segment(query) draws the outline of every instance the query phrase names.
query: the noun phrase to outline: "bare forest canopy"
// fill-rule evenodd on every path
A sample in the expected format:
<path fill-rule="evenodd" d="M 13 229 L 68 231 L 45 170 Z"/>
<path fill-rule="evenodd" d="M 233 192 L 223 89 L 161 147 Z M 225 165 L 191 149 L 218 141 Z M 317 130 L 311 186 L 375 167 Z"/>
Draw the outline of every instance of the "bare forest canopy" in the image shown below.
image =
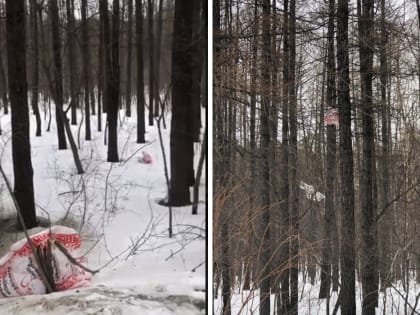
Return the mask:
<path fill-rule="evenodd" d="M 40 51 L 41 69 L 39 73 L 39 92 L 46 97 L 50 94 L 48 81 L 45 71 L 51 72 L 53 67 L 51 53 L 52 49 L 51 36 L 51 20 L 48 7 L 48 0 L 36 1 L 38 14 L 42 14 L 42 21 L 37 24 L 43 23 L 38 28 L 38 40 L 42 48 Z M 174 1 L 164 1 L 162 37 L 160 76 L 163 86 L 168 85 L 171 77 L 171 56 Z M 94 88 L 98 86 L 98 57 L 100 28 L 99 13 L 99 1 L 88 0 L 87 5 L 88 34 L 91 72 L 91 80 Z M 126 91 L 127 75 L 126 63 L 127 55 L 128 15 L 127 1 L 120 1 L 121 10 L 120 27 L 120 85 L 121 91 Z M 75 71 L 77 76 L 82 76 L 82 55 L 81 0 L 73 1 L 74 25 L 71 33 L 75 39 L 71 42 L 74 47 L 75 54 L 74 58 L 76 67 Z M 60 0 L 59 5 L 60 28 L 62 35 L 62 59 L 67 61 L 69 52 L 69 40 L 66 34 L 69 32 L 68 18 L 65 1 Z M 3 66 L 7 65 L 6 50 L 6 24 L 5 1 L 0 1 L 0 53 Z M 145 75 L 149 73 L 149 64 L 148 59 L 150 46 L 147 34 L 149 34 L 149 26 L 146 14 L 147 6 L 143 5 L 144 14 L 143 27 L 144 36 L 143 41 L 144 71 Z M 32 52 L 34 35 L 30 33 L 30 17 L 29 4 L 32 0 L 26 2 L 26 19 L 27 35 L 26 44 L 28 57 Z M 64 99 L 68 100 L 70 96 L 70 76 L 69 65 L 66 61 L 63 66 Z M 153 31 L 156 38 L 157 30 L 158 1 L 154 1 L 153 22 Z M 33 86 L 33 77 L 31 76 L 33 63 L 27 62 L 28 83 L 29 87 Z M 133 56 L 136 56 L 136 39 L 133 35 Z M 131 71 L 133 83 L 137 81 L 137 71 Z M 7 86 L 0 84 L 0 93 L 4 93 Z M 132 68 L 136 69 L 136 58 L 133 57 Z M 109 9 L 112 13 L 112 1 L 108 1 Z M 4 72 L 7 80 L 7 71 Z M 81 83 L 78 89 L 82 88 Z"/>
<path fill-rule="evenodd" d="M 362 314 L 371 314 L 378 305 L 378 294 L 388 288 L 398 296 L 397 283 L 409 292 L 413 281 L 420 283 L 420 133 L 420 21 L 418 1 L 384 1 L 362 0 L 297 1 L 293 0 L 229 1 L 215 0 L 213 4 L 214 120 L 215 131 L 214 152 L 214 283 L 221 294 L 223 314 L 233 313 L 230 302 L 236 290 L 259 290 L 259 314 L 270 314 L 270 292 L 275 298 L 274 306 L 278 314 L 297 314 L 298 306 L 306 303 L 300 295 L 301 276 L 317 286 L 320 299 L 329 298 L 334 291 L 339 295 L 337 305 L 343 314 L 356 314 L 355 286 L 362 287 Z M 323 195 L 325 199 L 308 198 L 302 183 Z M 415 299 L 405 303 L 407 311 L 415 313 Z M 244 301 L 242 311 L 248 307 Z"/>

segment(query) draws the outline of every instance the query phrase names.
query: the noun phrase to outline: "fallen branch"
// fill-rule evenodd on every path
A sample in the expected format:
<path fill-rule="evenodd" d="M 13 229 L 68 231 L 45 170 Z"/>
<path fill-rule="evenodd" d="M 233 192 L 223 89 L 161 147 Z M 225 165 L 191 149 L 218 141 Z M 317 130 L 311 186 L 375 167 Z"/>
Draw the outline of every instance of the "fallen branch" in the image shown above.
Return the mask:
<path fill-rule="evenodd" d="M 205 261 L 202 262 L 196 266 L 190 271 L 195 272 L 196 272 L 196 270 L 200 267 L 205 264 Z"/>
<path fill-rule="evenodd" d="M 82 192 L 80 191 L 66 191 L 68 192 L 64 192 L 57 194 L 60 196 L 67 194 L 74 194 Z"/>
<path fill-rule="evenodd" d="M 93 275 L 99 272 L 99 269 L 95 270 L 92 270 L 84 266 L 78 262 L 75 258 L 71 256 L 63 245 L 59 242 L 55 240 L 50 241 L 55 245 L 56 245 L 59 250 L 70 260 L 70 262 Z"/>

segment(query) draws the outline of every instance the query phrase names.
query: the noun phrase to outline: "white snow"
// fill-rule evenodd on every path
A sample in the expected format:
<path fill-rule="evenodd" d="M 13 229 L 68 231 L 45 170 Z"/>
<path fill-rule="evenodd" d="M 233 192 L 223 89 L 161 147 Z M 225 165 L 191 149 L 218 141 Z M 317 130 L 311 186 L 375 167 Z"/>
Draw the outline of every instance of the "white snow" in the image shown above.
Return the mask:
<path fill-rule="evenodd" d="M 402 314 L 414 314 L 413 308 L 416 304 L 416 299 L 418 294 L 420 294 L 420 287 L 413 279 L 409 284 L 408 290 L 404 290 L 402 283 L 398 283 L 394 288 L 388 288 L 385 293 L 379 292 L 378 307 L 376 310 L 377 314 L 395 315 Z M 327 299 L 318 299 L 320 284 L 319 276 L 315 281 L 315 285 L 311 285 L 308 278 L 305 282 L 300 272 L 299 279 L 299 315 L 322 315 L 327 314 Z M 238 290 L 236 287 L 231 300 L 232 310 L 232 314 L 251 315 L 259 315 L 259 290 L 251 291 Z M 362 293 L 360 283 L 356 281 L 356 306 L 357 314 L 361 314 Z M 222 303 L 219 291 L 219 298 L 214 300 L 214 309 L 216 315 L 222 315 Z M 336 304 L 338 295 L 337 292 L 333 292 L 329 302 L 329 313 L 331 315 Z M 275 297 L 271 294 L 271 310 L 273 310 L 275 302 Z M 416 305 L 416 312 L 420 312 L 420 305 Z M 341 314 L 339 308 L 337 314 Z"/>
<path fill-rule="evenodd" d="M 82 126 L 80 136 L 81 147 L 80 154 L 85 171 L 84 175 L 77 175 L 70 149 L 58 151 L 54 114 L 50 133 L 45 132 L 46 121 L 42 120 L 43 137 L 35 137 L 35 121 L 31 115 L 31 143 L 37 216 L 50 216 L 52 222 L 70 226 L 80 230 L 90 269 L 104 268 L 93 276 L 92 287 L 38 296 L 30 296 L 0 300 L 0 314 L 197 314 L 205 313 L 205 241 L 206 233 L 204 197 L 205 193 L 205 177 L 201 178 L 198 215 L 191 215 L 191 206 L 173 209 L 173 220 L 174 238 L 168 238 L 168 208 L 158 205 L 158 201 L 167 197 L 166 182 L 156 123 L 153 127 L 146 126 L 146 144 L 136 144 L 136 117 L 126 118 L 120 111 L 119 146 L 120 163 L 106 163 L 107 147 L 103 144 L 104 132 L 96 132 L 97 116 L 92 117 L 92 141 L 84 141 L 84 126 Z M 10 127 L 10 115 L 2 115 L 1 122 L 3 134 L 0 138 L 1 163 L 9 178 L 13 182 L 11 158 Z M 4 218 L 15 213 L 2 181 L 0 179 L 0 217 Z M 169 162 L 169 128 L 162 130 L 167 160 Z M 154 161 L 150 164 L 138 163 L 143 150 L 148 152 Z M 195 145 L 195 162 L 197 166 L 201 145 Z M 72 126 L 73 134 L 77 143 L 79 126 Z M 14 235 L 4 246 L 9 247 L 14 240 L 22 237 Z M 104 114 L 102 122 L 104 127 L 107 118 Z M 170 127 L 170 117 L 166 116 L 166 122 Z"/>

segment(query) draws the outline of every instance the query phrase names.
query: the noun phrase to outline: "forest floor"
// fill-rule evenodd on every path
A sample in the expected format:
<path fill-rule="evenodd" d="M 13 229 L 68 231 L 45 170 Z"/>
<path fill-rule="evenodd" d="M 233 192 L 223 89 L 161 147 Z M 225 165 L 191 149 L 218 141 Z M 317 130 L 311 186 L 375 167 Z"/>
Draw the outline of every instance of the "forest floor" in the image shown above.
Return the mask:
<path fill-rule="evenodd" d="M 136 144 L 136 117 L 126 118 L 121 110 L 119 132 L 119 163 L 106 163 L 107 148 L 104 144 L 104 132 L 96 132 L 97 121 L 96 116 L 92 117 L 92 141 L 84 141 L 84 124 L 78 138 L 79 126 L 71 126 L 76 140 L 80 139 L 80 155 L 86 174 L 77 175 L 72 156 L 71 150 L 58 150 L 54 116 L 50 132 L 45 132 L 46 121 L 43 119 L 43 135 L 35 138 L 35 121 L 31 116 L 31 144 L 37 216 L 49 217 L 51 223 L 69 226 L 79 231 L 82 238 L 82 250 L 87 258 L 89 269 L 103 268 L 93 276 L 90 287 L 42 295 L 0 299 L 0 314 L 200 314 L 205 314 L 206 279 L 205 256 L 206 221 L 205 214 L 205 177 L 201 178 L 198 215 L 191 215 L 191 206 L 173 208 L 173 239 L 168 236 L 169 209 L 157 203 L 167 196 L 163 159 L 156 126 L 146 126 L 146 144 Z M 1 164 L 12 182 L 13 178 L 11 155 L 10 115 L 1 116 L 1 124 L 3 133 L 0 137 Z M 16 215 L 4 184 L 0 180 L 0 219 L 5 220 Z M 4 254 L 12 243 L 22 238 L 22 234 L 2 232 L 0 246 L 0 255 Z M 166 118 L 168 129 L 162 129 L 166 158 L 169 162 L 169 134 L 170 118 Z M 150 165 L 138 162 L 143 150 L 149 153 L 154 161 Z M 201 145 L 195 145 L 195 162 L 197 166 Z M 30 233 L 36 233 L 43 228 L 35 228 Z M 102 121 L 105 126 L 105 114 Z"/>
<path fill-rule="evenodd" d="M 408 290 L 404 289 L 402 282 L 392 288 L 388 288 L 385 293 L 379 292 L 378 306 L 376 309 L 377 314 L 391 315 L 410 314 L 420 314 L 419 298 L 420 290 L 420 285 L 416 283 L 414 277 L 409 283 Z M 329 307 L 327 312 L 327 300 L 318 298 L 320 284 L 319 273 L 312 286 L 309 279 L 304 279 L 301 272 L 299 279 L 299 315 L 319 315 L 332 314 L 337 301 L 338 296 L 337 292 L 333 292 L 329 302 Z M 259 290 L 250 291 L 246 290 L 239 290 L 235 287 L 231 303 L 232 309 L 232 314 L 251 315 L 259 315 Z M 360 283 L 356 281 L 356 306 L 357 314 L 361 314 L 362 295 Z M 222 313 L 222 301 L 220 297 L 220 289 L 218 298 L 213 301 L 214 314 L 218 315 Z M 274 310 L 275 300 L 274 295 L 271 295 L 271 310 Z M 339 307 L 336 314 L 341 314 Z"/>

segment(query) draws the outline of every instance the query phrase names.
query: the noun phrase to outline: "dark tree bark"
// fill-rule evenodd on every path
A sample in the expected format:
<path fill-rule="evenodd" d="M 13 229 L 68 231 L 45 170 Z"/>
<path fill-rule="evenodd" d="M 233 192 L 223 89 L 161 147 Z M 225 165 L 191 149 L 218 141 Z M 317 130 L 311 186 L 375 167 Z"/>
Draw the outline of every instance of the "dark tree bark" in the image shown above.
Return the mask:
<path fill-rule="evenodd" d="M 132 28 L 133 28 L 132 24 L 133 17 L 132 19 L 133 11 L 133 0 L 128 0 L 128 16 L 127 49 L 127 64 L 126 62 L 127 68 L 126 72 L 127 70 L 126 76 L 127 74 L 126 88 L 125 99 L 126 111 L 126 115 L 127 117 L 131 117 L 131 78 L 132 74 L 131 70 L 132 64 Z"/>
<path fill-rule="evenodd" d="M 374 262 L 376 253 L 375 238 L 375 229 L 373 201 L 373 189 L 374 147 L 374 133 L 373 110 L 372 91 L 373 59 L 374 49 L 373 45 L 374 39 L 373 0 L 362 0 L 362 13 L 359 17 L 360 21 L 359 36 L 360 62 L 361 84 L 361 107 L 363 143 L 363 151 L 361 179 L 361 203 L 362 207 L 361 220 L 362 244 L 361 263 L 361 275 L 363 295 L 362 312 L 363 315 L 375 315 L 375 293 L 377 290 L 377 284 L 375 280 L 375 266 Z"/>
<path fill-rule="evenodd" d="M 45 121 L 47 118 L 47 113 L 48 111 L 48 121 L 46 131 L 50 132 L 51 123 L 52 119 L 51 100 L 51 95 L 55 98 L 55 88 L 53 84 L 52 74 L 46 60 L 49 58 L 46 36 L 43 17 L 42 8 L 41 6 L 37 6 L 37 10 L 39 25 L 39 32 L 41 43 L 40 47 L 43 52 L 40 56 L 42 68 L 48 84 L 50 94 L 44 93 L 43 100 L 44 104 L 48 103 L 48 106 L 45 106 L 44 117 Z"/>
<path fill-rule="evenodd" d="M 34 198 L 33 173 L 31 158 L 31 154 L 29 132 L 29 113 L 27 95 L 26 67 L 25 26 L 25 1 L 21 0 L 6 0 L 6 29 L 7 33 L 6 37 L 7 43 L 9 96 L 11 104 L 12 147 L 13 166 L 14 174 L 14 193 L 18 204 L 23 216 L 24 222 L 26 228 L 31 228 L 37 225 Z"/>
<path fill-rule="evenodd" d="M 57 0 L 49 0 L 49 6 L 51 19 L 52 37 L 53 58 L 54 62 L 54 80 L 52 84 L 56 109 L 56 119 L 58 142 L 58 149 L 61 150 L 67 149 L 67 144 L 65 135 L 64 124 L 65 117 L 60 116 L 60 111 L 63 111 L 63 87 L 62 82 L 63 78 L 62 74 L 61 53 L 60 31 L 59 24 L 59 15 L 58 11 Z"/>
<path fill-rule="evenodd" d="M 104 76 L 103 104 L 103 111 L 108 114 L 108 109 L 110 105 L 111 98 L 112 80 L 112 74 L 111 49 L 111 40 L 110 27 L 108 7 L 108 0 L 100 0 L 99 4 L 100 6 L 100 15 L 102 23 L 103 37 L 103 46 Z"/>
<path fill-rule="evenodd" d="M 272 11 L 271 16 L 271 35 L 272 33 L 271 48 L 271 88 L 270 125 L 269 124 L 271 141 L 270 147 L 270 171 L 272 175 L 270 181 L 271 204 L 272 204 L 270 216 L 271 223 L 270 238 L 272 257 L 271 262 L 272 274 L 270 282 L 271 291 L 281 308 L 280 291 L 280 273 L 276 271 L 281 259 L 278 243 L 281 232 L 280 226 L 281 226 L 279 206 L 280 202 L 279 187 L 279 183 L 278 176 L 273 174 L 278 174 L 278 169 L 279 161 L 277 152 L 278 144 L 278 125 L 280 97 L 279 88 L 279 66 L 278 43 L 276 34 L 279 32 L 279 21 L 278 10 L 276 4 L 276 0 L 271 0 Z"/>
<path fill-rule="evenodd" d="M 319 298 L 327 298 L 330 296 L 331 282 L 331 267 L 334 263 L 332 257 L 333 247 L 339 246 L 334 241 L 333 237 L 337 232 L 335 213 L 334 195 L 335 179 L 336 141 L 336 127 L 333 125 L 327 125 L 327 147 L 326 170 L 325 217 L 324 218 L 324 233 L 325 237 L 323 245 L 322 255 L 321 276 L 321 284 Z M 336 108 L 336 93 L 335 70 L 334 28 L 335 6 L 335 0 L 329 0 L 329 9 L 328 32 L 327 36 L 328 40 L 327 61 L 327 105 L 329 109 Z"/>
<path fill-rule="evenodd" d="M 84 93 L 85 113 L 85 140 L 91 140 L 90 107 L 89 93 L 90 93 L 89 79 L 90 61 L 89 49 L 88 34 L 87 11 L 87 0 L 81 0 L 81 12 L 82 22 L 81 26 L 82 38 L 82 48 L 83 70 Z"/>
<path fill-rule="evenodd" d="M 32 62 L 32 82 L 31 91 L 32 97 L 31 99 L 33 112 L 35 116 L 36 120 L 36 136 L 41 136 L 41 120 L 38 103 L 39 95 L 38 96 L 39 88 L 38 89 L 39 81 L 39 56 L 38 33 L 38 28 L 36 2 L 32 0 L 30 2 L 30 23 L 32 35 Z"/>
<path fill-rule="evenodd" d="M 380 48 L 380 80 L 381 102 L 381 116 L 382 146 L 382 179 L 381 186 L 382 190 L 381 197 L 381 202 L 383 208 L 388 204 L 390 195 L 389 151 L 389 135 L 388 124 L 389 118 L 387 104 L 387 74 L 388 68 L 387 45 L 388 38 L 387 33 L 387 28 L 385 22 L 385 0 L 381 0 L 380 6 L 381 8 L 380 27 L 381 31 Z M 388 232 L 392 230 L 392 213 L 387 210 L 378 223 L 380 227 L 378 239 L 380 240 L 379 246 L 380 250 L 381 263 L 379 267 L 381 286 L 381 290 L 385 290 L 390 284 L 391 277 L 387 275 L 391 274 L 392 246 L 392 233 Z"/>
<path fill-rule="evenodd" d="M 281 219 L 282 223 L 280 240 L 282 243 L 280 250 L 280 267 L 283 271 L 281 277 L 281 304 L 278 308 L 278 314 L 287 314 L 290 308 L 290 281 L 289 283 L 290 272 L 288 266 L 289 256 L 289 241 L 288 243 L 290 221 L 289 212 L 289 173 L 288 173 L 289 157 L 289 96 L 288 98 L 289 91 L 288 87 L 289 83 L 289 29 L 289 4 L 288 0 L 284 0 L 284 11 L 283 30 L 284 34 L 283 41 L 283 81 L 282 114 L 282 146 L 280 170 L 281 177 L 280 180 L 280 197 L 281 201 L 280 205 Z"/>
<path fill-rule="evenodd" d="M 3 62 L 2 47 L 0 47 L 0 100 L 2 101 L 4 113 L 6 116 L 8 113 L 8 105 L 7 86 L 7 80 L 5 67 Z M 0 36 L 3 36 L 3 24 L 0 20 Z"/>
<path fill-rule="evenodd" d="M 70 75 L 69 79 L 70 91 L 71 122 L 72 125 L 77 125 L 77 109 L 79 105 L 78 98 L 78 92 L 76 88 L 77 76 L 77 64 L 75 38 L 75 32 L 74 9 L 74 0 L 66 0 L 67 27 L 68 56 L 68 63 Z"/>
<path fill-rule="evenodd" d="M 171 178 L 170 193 L 168 202 L 173 206 L 181 206 L 190 204 L 190 193 L 189 189 L 194 179 L 194 174 L 192 166 L 193 158 L 193 141 L 190 126 L 192 76 L 191 49 L 192 27 L 192 7 L 190 2 L 185 0 L 176 0 L 175 5 L 172 59 L 172 115 L 170 140 L 171 160 Z"/>
<path fill-rule="evenodd" d="M 3 63 L 3 59 L 1 51 L 1 46 L 0 48 L 0 99 L 2 102 L 4 113 L 6 116 L 8 113 L 8 105 L 7 88 L 7 84 L 6 71 Z M 0 21 L 0 34 L 2 34 L 2 24 Z"/>
<path fill-rule="evenodd" d="M 201 7 L 201 1 L 195 1 L 192 3 L 193 9 L 193 19 L 192 50 L 192 64 L 193 70 L 191 102 L 192 107 L 191 116 L 191 132 L 193 136 L 194 142 L 200 142 L 201 114 L 201 81 L 202 61 L 201 40 L 200 42 L 201 32 L 201 21 L 200 17 Z"/>
<path fill-rule="evenodd" d="M 202 0 L 202 36 L 201 38 L 203 42 L 203 61 L 204 59 L 203 65 L 202 78 L 201 80 L 202 86 L 201 90 L 202 94 L 202 105 L 206 110 L 206 116 L 205 120 L 206 124 L 205 129 L 206 145 L 208 142 L 208 114 L 209 110 L 208 103 L 208 94 L 207 96 L 208 88 L 208 25 L 208 4 L 207 0 Z M 207 151 L 206 154 L 206 158 L 207 162 L 205 164 L 205 190 L 207 193 L 209 184 L 208 175 L 209 173 L 208 168 L 208 164 L 209 166 Z M 206 193 L 204 203 L 205 201 L 205 219 L 208 223 L 208 217 L 210 212 L 208 210 L 208 198 L 210 194 Z M 164 102 L 161 105 L 161 113 L 164 113 Z M 163 118 L 164 127 L 165 129 L 165 121 Z M 419 267 L 420 265 L 420 254 L 419 256 Z"/>
<path fill-rule="evenodd" d="M 193 193 L 193 199 L 192 214 L 197 216 L 198 212 L 199 194 L 199 189 L 204 163 L 206 156 L 207 138 L 208 133 L 207 132 L 207 125 L 203 136 L 203 138 L 202 147 L 200 155 L 199 162 L 197 168 L 197 173 L 194 186 Z"/>
<path fill-rule="evenodd" d="M 207 99 L 207 89 L 208 83 L 207 66 L 207 36 L 202 36 L 207 34 L 207 0 L 201 0 L 201 6 L 202 10 L 201 13 L 202 17 L 200 25 L 200 28 L 202 32 L 201 41 L 203 48 L 201 52 L 203 60 L 202 65 L 202 75 L 200 79 L 201 81 L 202 79 L 200 92 L 201 92 L 202 105 L 204 108 L 208 108 Z M 202 149 L 199 161 L 197 168 L 197 173 L 194 185 L 193 196 L 193 203 L 192 214 L 197 214 L 197 210 L 199 198 L 198 194 L 199 194 L 200 179 L 204 165 L 207 158 L 207 149 Z M 207 148 L 208 139 L 207 112 L 206 110 L 205 128 L 203 136 L 202 148 Z M 205 177 L 207 174 L 207 169 L 205 169 Z M 161 115 L 163 112 L 163 108 L 161 107 L 162 110 Z"/>
<path fill-rule="evenodd" d="M 381 18 L 380 57 L 381 108 L 382 148 L 382 181 L 381 185 L 382 191 L 382 207 L 384 207 L 388 204 L 390 191 L 389 156 L 389 134 L 388 125 L 389 119 L 387 103 L 387 76 L 388 68 L 387 45 L 388 39 L 387 30 L 385 22 L 385 0 L 381 0 Z M 378 223 L 380 227 L 378 230 L 380 243 L 379 244 L 380 249 L 381 265 L 379 266 L 379 270 L 381 282 L 381 290 L 384 290 L 390 286 L 391 275 L 392 243 L 392 233 L 388 233 L 391 231 L 393 225 L 391 212 L 387 210 Z"/>
<path fill-rule="evenodd" d="M 97 130 L 102 132 L 102 112 L 104 111 L 105 85 L 105 76 L 104 71 L 105 67 L 104 46 L 105 48 L 104 41 L 104 22 L 103 15 L 101 12 L 101 4 L 100 3 L 99 28 L 99 34 L 98 57 L 98 75 L 97 82 L 98 80 L 97 86 L 98 92 L 97 96 L 98 102 L 98 113 Z"/>
<path fill-rule="evenodd" d="M 208 88 L 208 5 L 207 0 L 201 0 L 202 3 L 201 8 L 202 8 L 201 13 L 201 26 L 200 24 L 201 32 L 201 43 L 202 47 L 203 47 L 201 51 L 202 55 L 202 77 L 200 78 L 201 82 L 201 101 L 202 107 L 208 109 L 208 99 L 207 101 L 208 95 L 207 96 Z M 164 112 L 164 103 L 161 107 L 162 112 Z M 207 118 L 208 110 L 206 112 L 206 120 Z"/>
<path fill-rule="evenodd" d="M 0 99 L 1 99 L 4 111 L 4 114 L 7 115 L 8 113 L 8 106 L 7 87 L 7 83 L 6 74 L 3 62 L 3 59 L 0 52 L 0 88 Z M 1 31 L 1 27 L 0 29 Z"/>
<path fill-rule="evenodd" d="M 149 91 L 148 89 L 149 97 L 149 125 L 153 127 L 154 121 L 153 116 L 158 117 L 159 106 L 154 107 L 154 72 L 155 74 L 154 38 L 153 18 L 154 10 L 154 0 L 147 0 L 148 5 L 147 7 L 148 29 L 149 54 Z"/>
<path fill-rule="evenodd" d="M 90 89 L 89 92 L 91 108 L 91 115 L 95 116 L 96 115 L 95 100 L 94 86 L 93 73 L 93 69 L 91 66 L 89 73 L 89 85 Z M 89 46 L 89 41 L 88 44 Z M 90 57 L 89 58 L 90 60 Z"/>
<path fill-rule="evenodd" d="M 354 196 L 353 157 L 351 131 L 351 113 L 349 67 L 348 24 L 348 0 L 338 0 L 337 17 L 337 92 L 339 108 L 340 136 L 340 163 L 342 184 L 341 185 L 341 206 L 342 210 L 341 221 L 341 285 L 340 300 L 341 314 L 352 315 L 356 315 L 355 294 L 355 247 Z"/>
<path fill-rule="evenodd" d="M 161 53 L 162 32 L 163 28 L 163 6 L 164 0 L 159 0 L 158 7 L 157 25 L 156 36 L 156 53 L 155 78 L 154 82 L 155 86 L 154 90 L 155 94 L 155 101 L 156 107 L 160 107 L 161 112 L 164 113 L 164 103 L 160 101 L 160 92 L 161 88 L 160 83 L 160 77 Z"/>
<path fill-rule="evenodd" d="M 145 108 L 144 85 L 144 76 L 143 53 L 143 14 L 142 1 L 136 1 L 136 38 L 137 60 L 137 143 L 145 143 Z"/>
<path fill-rule="evenodd" d="M 232 268 L 230 256 L 229 254 L 231 249 L 229 227 L 229 217 L 228 212 L 222 210 L 220 221 L 221 231 L 221 237 L 222 241 L 221 248 L 222 255 L 220 263 L 220 268 L 213 268 L 216 275 L 216 282 L 220 279 L 220 273 L 222 276 L 222 307 L 224 315 L 231 315 L 231 300 L 232 294 L 231 290 Z M 216 94 L 214 104 L 216 141 L 214 150 L 218 153 L 219 158 L 215 160 L 215 183 L 219 183 L 222 189 L 220 198 L 225 199 L 228 191 L 228 178 L 227 169 L 228 160 L 226 152 L 227 143 L 223 117 L 224 105 L 224 99 L 220 96 Z M 215 89 L 221 90 L 223 70 L 222 63 L 224 62 L 221 47 L 222 39 L 221 16 L 221 0 L 214 0 L 213 7 L 214 16 L 213 21 L 214 37 L 213 39 L 215 48 L 214 55 L 214 61 L 215 65 L 214 76 Z"/>
<path fill-rule="evenodd" d="M 269 161 L 270 155 L 270 129 L 269 125 L 270 121 L 270 105 L 271 97 L 270 93 L 271 79 L 271 25 L 271 9 L 270 0 L 264 0 L 262 3 L 263 16 L 262 14 L 262 53 L 261 84 L 261 125 L 260 129 L 261 139 L 261 160 L 262 164 L 261 168 L 262 190 L 264 192 L 261 199 L 263 209 L 261 223 L 261 254 L 260 261 L 261 271 L 260 303 L 259 310 L 260 314 L 270 314 L 270 256 L 271 254 L 270 237 L 270 165 Z"/>
<path fill-rule="evenodd" d="M 109 130 L 108 133 L 108 153 L 107 162 L 119 162 L 118 153 L 118 138 L 117 133 L 118 121 L 119 99 L 119 41 L 119 0 L 113 0 L 112 27 L 112 42 L 109 41 L 110 37 L 105 34 L 105 46 L 111 48 L 111 64 L 105 65 L 113 67 L 107 71 L 107 86 L 110 90 L 109 97 L 109 103 L 107 103 L 107 121 Z M 106 23 L 105 18 L 103 23 Z"/>
<path fill-rule="evenodd" d="M 63 93 L 62 72 L 62 68 L 60 52 L 61 49 L 59 31 L 59 20 L 57 0 L 49 0 L 49 5 L 52 22 L 52 43 L 54 59 L 54 80 L 50 77 L 48 78 L 52 91 L 54 101 L 56 105 L 56 112 L 57 130 L 59 138 L 59 150 L 60 148 L 60 141 L 66 145 L 64 149 L 67 148 L 65 133 L 67 134 L 78 175 L 84 173 L 75 142 L 73 138 L 69 122 L 63 110 Z M 58 127 L 58 123 L 62 123 L 60 127 Z M 61 127 L 63 131 L 60 131 Z"/>
<path fill-rule="evenodd" d="M 253 244 L 253 218 L 254 214 L 253 212 L 256 205 L 255 191 L 256 179 L 256 166 L 257 162 L 256 153 L 256 105 L 257 83 L 257 70 L 258 42 L 259 19 L 258 4 L 258 0 L 254 0 L 254 15 L 253 36 L 251 48 L 250 82 L 250 151 L 250 172 L 251 176 L 248 190 L 250 194 L 248 217 L 251 227 L 248 232 L 247 238 L 248 244 L 248 257 L 249 263 L 246 261 L 244 266 L 245 272 L 245 278 L 243 286 L 244 290 L 250 290 L 251 272 L 253 266 L 252 261 L 254 261 Z"/>
<path fill-rule="evenodd" d="M 298 186 L 297 173 L 297 105 L 295 70 L 296 60 L 296 5 L 295 0 L 290 0 L 290 6 L 289 29 L 289 47 L 290 51 L 289 68 L 289 113 L 290 129 L 289 152 L 290 156 L 289 165 L 290 197 L 289 201 L 290 205 L 290 224 L 291 228 L 290 251 L 291 262 L 290 271 L 290 314 L 298 314 L 298 303 L 299 293 L 298 289 L 299 253 L 299 240 L 298 242 L 299 228 Z"/>

